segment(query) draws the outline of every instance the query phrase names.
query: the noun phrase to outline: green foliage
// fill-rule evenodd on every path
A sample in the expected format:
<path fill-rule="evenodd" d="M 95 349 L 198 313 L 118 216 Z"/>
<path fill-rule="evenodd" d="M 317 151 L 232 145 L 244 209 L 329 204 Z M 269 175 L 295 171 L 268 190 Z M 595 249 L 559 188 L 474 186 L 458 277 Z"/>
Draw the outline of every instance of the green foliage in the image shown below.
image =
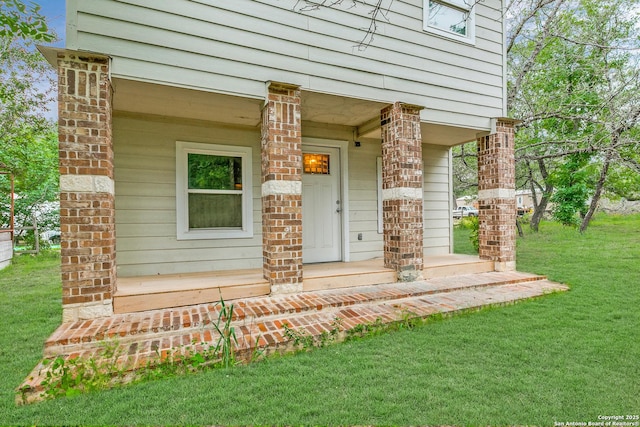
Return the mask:
<path fill-rule="evenodd" d="M 640 294 L 639 245 L 640 215 L 610 216 L 598 214 L 587 232 L 582 235 L 555 222 L 542 221 L 540 231 L 518 240 L 518 270 L 548 275 L 554 281 L 571 284 L 571 291 L 498 309 L 447 317 L 420 327 L 348 342 L 234 369 L 207 369 L 196 375 L 175 376 L 102 392 L 85 394 L 72 399 L 55 399 L 32 405 L 15 407 L 14 389 L 42 357 L 42 343 L 57 328 L 61 314 L 60 299 L 59 257 L 54 254 L 20 257 L 0 274 L 0 307 L 4 316 L 0 336 L 0 424 L 5 425 L 210 425 L 309 424 L 324 425 L 550 425 L 555 420 L 595 421 L 604 413 L 637 413 L 640 384 L 637 379 L 640 344 L 638 337 Z M 454 231 L 460 243 L 468 244 L 467 231 L 459 228 Z"/>
<path fill-rule="evenodd" d="M 477 195 L 477 182 L 478 172 L 477 149 L 477 142 L 473 141 L 465 144 L 452 147 L 453 183 L 454 197 L 473 196 Z"/>
<path fill-rule="evenodd" d="M 3 147 L 15 144 L 22 144 L 25 139 L 32 138 L 43 134 L 50 126 L 44 114 L 47 102 L 51 101 L 55 82 L 54 71 L 46 62 L 44 58 L 35 48 L 35 43 L 54 41 L 55 35 L 48 31 L 44 17 L 40 15 L 38 6 L 26 6 L 20 0 L 0 0 L 0 62 L 2 66 L 0 70 L 0 142 Z"/>
<path fill-rule="evenodd" d="M 460 226 L 453 226 L 453 235 L 454 253 L 473 255 L 477 255 L 478 253 L 473 246 L 470 237 L 470 230 L 461 228 Z"/>
<path fill-rule="evenodd" d="M 0 38 L 14 38 L 34 40 L 38 42 L 52 42 L 56 37 L 50 33 L 44 16 L 40 14 L 41 7 L 34 3 L 27 5 L 22 1 L 18 0 L 0 0 Z"/>
<path fill-rule="evenodd" d="M 564 225 L 571 226 L 577 226 L 579 222 L 578 213 L 585 215 L 587 207 L 586 203 L 591 193 L 591 187 L 589 184 L 589 173 L 587 167 L 591 156 L 581 154 L 575 154 L 568 157 L 564 164 L 556 170 L 553 176 L 553 181 L 557 191 L 552 195 L 551 200 L 554 204 L 552 212 L 554 218 Z"/>
<path fill-rule="evenodd" d="M 35 250 L 36 245 L 36 241 L 35 234 L 34 230 L 26 230 L 22 232 L 20 237 L 16 239 L 16 246 L 13 248 L 17 251 L 26 250 Z M 52 245 L 49 241 L 45 239 L 39 238 L 38 242 L 38 246 L 39 250 L 50 250 Z M 19 250 L 17 246 L 23 246 Z"/>
<path fill-rule="evenodd" d="M 15 225 L 31 226 L 35 215 L 40 232 L 59 228 L 59 211 L 56 203 L 58 196 L 59 187 L 57 130 L 52 125 L 46 133 L 40 136 L 32 135 L 24 139 L 20 143 L 8 144 L 0 147 L 0 161 L 9 167 L 15 175 L 14 189 L 16 196 L 14 200 L 15 206 Z M 8 175 L 0 175 L 0 192 L 3 196 L 0 200 L 0 227 L 8 227 L 10 211 L 10 181 Z M 22 232 L 23 237 L 33 241 L 33 232 Z"/>
<path fill-rule="evenodd" d="M 242 186 L 242 176 L 241 169 L 242 159 L 238 157 L 215 156 L 202 154 L 188 153 L 189 185 L 189 189 L 196 189 L 235 190 L 237 184 Z"/>
<path fill-rule="evenodd" d="M 630 168 L 623 164 L 617 162 L 612 164 L 605 184 L 605 189 L 609 197 L 614 198 L 624 198 L 628 200 L 640 200 L 640 173 Z M 640 164 L 640 152 L 631 149 L 625 152 L 624 156 L 630 164 Z"/>
<path fill-rule="evenodd" d="M 66 360 L 60 356 L 53 360 L 45 359 L 42 366 L 46 369 L 45 379 L 42 383 L 43 389 L 43 397 L 47 398 L 68 397 L 73 397 L 83 393 L 92 392 L 112 387 L 116 384 L 125 382 L 125 370 L 118 366 L 118 359 L 121 355 L 119 344 L 115 341 L 105 343 L 102 350 L 102 355 L 99 359 L 91 358 L 75 358 Z"/>
<path fill-rule="evenodd" d="M 556 214 L 558 219 L 567 225 L 577 223 L 576 212 L 587 212 L 579 204 L 585 193 L 599 195 L 595 190 L 600 174 L 608 170 L 603 166 L 613 159 L 619 160 L 609 172 L 617 176 L 607 181 L 606 190 L 634 195 L 627 191 L 629 180 L 616 178 L 638 174 L 636 153 L 639 129 L 638 96 L 640 89 L 640 70 L 636 53 L 640 29 L 637 25 L 640 2 L 636 0 L 574 0 L 561 1 L 520 3 L 521 8 L 536 7 L 540 9 L 524 10 L 511 18 L 508 31 L 512 42 L 508 55 L 508 98 L 510 115 L 524 121 L 516 136 L 517 186 L 529 188 L 532 183 L 542 193 L 543 189 L 550 189 L 552 182 L 568 180 L 567 171 L 575 160 L 567 157 L 585 153 L 590 156 L 587 172 L 593 177 L 559 185 L 556 200 L 560 202 Z"/>
<path fill-rule="evenodd" d="M 42 363 L 45 371 L 45 379 L 42 384 L 44 390 L 41 397 L 45 398 L 72 397 L 85 393 L 112 388 L 120 385 L 168 378 L 173 376 L 202 371 L 211 368 L 229 368 L 236 365 L 235 348 L 238 343 L 232 323 L 234 304 L 229 305 L 221 298 L 218 304 L 221 308 L 213 327 L 219 335 L 217 342 L 212 345 L 203 342 L 177 348 L 161 353 L 157 349 L 155 358 L 151 358 L 143 369 L 132 365 L 133 360 L 125 355 L 122 348 L 117 341 L 105 342 L 99 356 L 89 357 L 44 359 Z M 258 360 L 264 354 L 258 345 L 259 337 L 257 337 L 254 351 L 249 361 Z M 28 389 L 17 390 L 25 403 Z"/>
<path fill-rule="evenodd" d="M 37 219 L 44 229 L 56 228 L 58 219 L 55 211 L 37 208 L 44 202 L 56 200 L 58 188 L 57 145 L 57 127 L 46 118 L 45 105 L 53 99 L 54 72 L 35 48 L 35 43 L 54 41 L 55 35 L 48 31 L 45 19 L 39 12 L 39 6 L 26 4 L 19 0 L 0 0 L 0 101 L 0 161 L 4 168 L 15 175 L 16 185 L 16 224 L 31 225 L 31 217 L 37 212 L 41 217 Z M 6 175 L 0 175 L 0 194 L 4 195 L 0 202 L 0 227 L 7 227 L 10 199 L 9 180 Z"/>
<path fill-rule="evenodd" d="M 469 236 L 469 240 L 474 248 L 476 253 L 478 252 L 479 248 L 479 221 L 478 217 L 471 216 L 461 218 L 459 225 L 463 229 L 470 230 Z"/>
<path fill-rule="evenodd" d="M 386 323 L 380 318 L 378 318 L 373 322 L 362 324 L 358 324 L 347 331 L 347 341 L 362 338 L 369 338 L 396 331 L 405 330 L 410 330 L 434 320 L 442 320 L 442 314 L 440 313 L 435 314 L 426 318 L 422 318 L 407 310 L 404 310 L 400 320 L 393 322 Z"/>
<path fill-rule="evenodd" d="M 295 347 L 301 347 L 306 350 L 312 348 L 314 345 L 314 339 L 313 335 L 308 334 L 304 329 L 300 329 L 296 330 L 290 327 L 288 323 L 283 323 L 283 334 L 288 340 L 292 342 Z"/>
<path fill-rule="evenodd" d="M 226 305 L 224 300 L 221 298 L 219 302 L 220 307 L 221 307 L 218 318 L 213 325 L 220 336 L 213 353 L 220 354 L 222 359 L 222 366 L 228 368 L 232 366 L 236 363 L 235 354 L 235 347 L 238 343 L 234 328 L 232 324 L 233 318 L 234 304 Z"/>
<path fill-rule="evenodd" d="M 332 327 L 330 332 L 324 331 L 318 336 L 310 334 L 303 328 L 296 330 L 292 328 L 286 323 L 283 324 L 283 335 L 292 343 L 294 347 L 307 351 L 316 347 L 323 347 L 336 341 L 339 336 L 341 325 L 341 319 L 336 317 L 332 323 Z"/>

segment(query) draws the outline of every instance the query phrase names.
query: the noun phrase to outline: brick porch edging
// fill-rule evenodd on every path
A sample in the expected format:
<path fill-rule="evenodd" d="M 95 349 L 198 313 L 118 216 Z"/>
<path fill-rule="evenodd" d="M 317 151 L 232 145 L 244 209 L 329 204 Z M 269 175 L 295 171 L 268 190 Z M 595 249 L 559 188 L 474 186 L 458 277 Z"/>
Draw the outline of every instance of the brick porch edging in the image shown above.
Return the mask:
<path fill-rule="evenodd" d="M 387 324 L 409 318 L 423 318 L 438 313 L 452 313 L 489 305 L 500 305 L 557 291 L 567 291 L 567 287 L 547 280 L 542 276 L 516 272 L 491 272 L 404 283 L 398 283 L 271 297 L 248 298 L 234 301 L 234 325 L 238 339 L 236 354 L 239 360 L 249 360 L 257 345 L 269 352 L 294 350 L 292 344 L 283 329 L 285 324 L 296 331 L 301 330 L 307 335 L 316 337 L 330 332 L 339 324 L 340 339 L 357 326 L 380 322 Z M 45 344 L 45 359 L 51 360 L 59 356 L 68 359 L 80 357 L 100 359 L 106 342 L 117 343 L 120 349 L 119 366 L 129 370 L 145 367 L 148 363 L 167 358 L 171 355 L 203 350 L 205 346 L 215 345 L 219 338 L 211 324 L 218 319 L 220 308 L 218 304 L 203 304 L 189 307 L 116 315 L 106 318 L 65 323 L 58 328 Z M 17 390 L 26 390 L 27 401 L 39 400 L 47 368 L 41 362 Z M 17 396 L 17 403 L 22 403 L 22 396 Z"/>

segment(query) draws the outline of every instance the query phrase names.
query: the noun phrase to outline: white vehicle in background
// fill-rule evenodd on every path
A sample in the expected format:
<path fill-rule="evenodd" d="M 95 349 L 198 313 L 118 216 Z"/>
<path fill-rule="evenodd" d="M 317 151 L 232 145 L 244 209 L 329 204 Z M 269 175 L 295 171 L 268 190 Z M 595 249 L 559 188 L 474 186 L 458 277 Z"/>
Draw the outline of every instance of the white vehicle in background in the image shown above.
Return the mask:
<path fill-rule="evenodd" d="M 472 217 L 477 217 L 478 215 L 478 211 L 476 208 L 468 206 L 462 206 L 452 211 L 454 212 L 453 213 L 453 218 L 456 219 L 460 219 L 463 217 L 471 216 Z"/>

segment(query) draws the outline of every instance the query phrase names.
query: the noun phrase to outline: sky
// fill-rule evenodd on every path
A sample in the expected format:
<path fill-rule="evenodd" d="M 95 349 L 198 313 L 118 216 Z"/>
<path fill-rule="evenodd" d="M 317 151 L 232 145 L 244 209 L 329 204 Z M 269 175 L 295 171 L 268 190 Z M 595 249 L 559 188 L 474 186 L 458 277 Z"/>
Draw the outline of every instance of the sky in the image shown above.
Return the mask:
<path fill-rule="evenodd" d="M 65 0 L 31 0 L 31 2 L 41 6 L 41 14 L 47 17 L 47 22 L 50 28 L 54 29 L 60 40 L 53 45 L 60 47 L 64 47 L 65 27 Z"/>
<path fill-rule="evenodd" d="M 41 8 L 40 13 L 46 17 L 49 28 L 54 30 L 59 39 L 57 42 L 50 44 L 51 46 L 60 47 L 64 47 L 65 29 L 65 21 L 66 17 L 65 8 L 65 0 L 25 0 L 25 4 L 34 3 L 42 7 Z M 44 116 L 57 122 L 58 116 L 57 102 L 54 101 L 44 106 L 45 112 Z"/>

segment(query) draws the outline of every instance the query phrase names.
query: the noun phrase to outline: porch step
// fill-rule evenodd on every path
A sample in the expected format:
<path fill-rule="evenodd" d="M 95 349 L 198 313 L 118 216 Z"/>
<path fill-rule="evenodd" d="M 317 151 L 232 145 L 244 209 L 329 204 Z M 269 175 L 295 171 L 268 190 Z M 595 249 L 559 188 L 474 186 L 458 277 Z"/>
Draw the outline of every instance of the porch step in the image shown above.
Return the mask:
<path fill-rule="evenodd" d="M 423 271 L 423 278 L 426 280 L 436 278 L 479 273 L 493 272 L 495 268 L 495 264 L 493 261 L 476 259 L 474 260 L 469 260 L 468 257 L 450 256 L 435 257 L 425 258 L 425 265 Z"/>
<path fill-rule="evenodd" d="M 135 277 L 127 278 L 118 278 L 117 290 L 114 296 L 113 306 L 115 314 L 139 312 L 205 303 L 211 301 L 227 300 L 265 295 L 269 294 L 270 290 L 269 283 L 262 277 L 261 270 L 242 270 L 240 271 L 231 271 Z"/>
<path fill-rule="evenodd" d="M 234 301 L 234 314 L 232 323 L 238 339 L 236 353 L 239 358 L 250 357 L 256 345 L 269 351 L 281 351 L 292 348 L 291 337 L 286 335 L 285 324 L 297 334 L 316 337 L 338 330 L 342 338 L 352 329 L 377 322 L 388 323 L 418 317 L 425 317 L 437 313 L 448 313 L 490 305 L 502 304 L 543 295 L 550 292 L 568 290 L 566 286 L 551 282 L 542 276 L 516 272 L 491 272 L 406 283 L 399 283 L 304 293 L 286 296 L 250 298 Z M 100 357 L 106 343 L 111 343 L 120 349 L 119 364 L 131 370 L 143 366 L 160 355 L 164 357 L 176 351 L 193 351 L 218 342 L 219 337 L 212 325 L 218 320 L 220 304 L 205 304 L 183 308 L 115 315 L 108 318 L 62 324 L 45 344 L 45 358 Z M 47 369 L 40 363 L 24 384 L 35 399 Z"/>
<path fill-rule="evenodd" d="M 122 277 L 118 279 L 113 305 L 115 314 L 140 312 L 209 303 L 213 301 L 238 299 L 269 295 L 270 289 L 261 269 L 248 269 L 244 270 L 132 277 Z M 392 269 L 384 268 L 382 258 L 363 261 L 314 264 L 304 264 L 303 292 L 348 288 L 392 283 L 396 281 L 396 274 Z M 481 260 L 474 256 L 454 254 L 424 257 L 423 278 L 428 279 L 494 271 L 494 262 Z"/>
<path fill-rule="evenodd" d="M 308 292 L 295 295 L 287 295 L 238 299 L 234 301 L 234 320 L 243 322 L 262 320 L 284 315 L 291 315 L 308 312 L 316 312 L 332 308 L 383 301 L 396 300 L 438 293 L 445 293 L 463 289 L 470 289 L 543 280 L 545 276 L 516 272 L 490 272 L 484 273 L 437 278 L 425 281 L 364 286 L 326 291 Z M 44 356 L 50 356 L 81 351 L 96 342 L 117 339 L 121 344 L 137 340 L 145 334 L 174 334 L 180 330 L 203 327 L 217 320 L 220 312 L 219 304 L 213 303 L 161 310 L 154 310 L 137 313 L 117 314 L 108 318 L 101 318 L 62 324 L 45 343 Z"/>
<path fill-rule="evenodd" d="M 303 287 L 303 291 L 315 291 L 335 289 L 392 283 L 396 281 L 396 271 L 383 267 L 381 260 L 378 266 L 368 262 L 332 263 L 328 265 L 322 264 L 317 264 L 305 265 L 304 270 Z"/>

